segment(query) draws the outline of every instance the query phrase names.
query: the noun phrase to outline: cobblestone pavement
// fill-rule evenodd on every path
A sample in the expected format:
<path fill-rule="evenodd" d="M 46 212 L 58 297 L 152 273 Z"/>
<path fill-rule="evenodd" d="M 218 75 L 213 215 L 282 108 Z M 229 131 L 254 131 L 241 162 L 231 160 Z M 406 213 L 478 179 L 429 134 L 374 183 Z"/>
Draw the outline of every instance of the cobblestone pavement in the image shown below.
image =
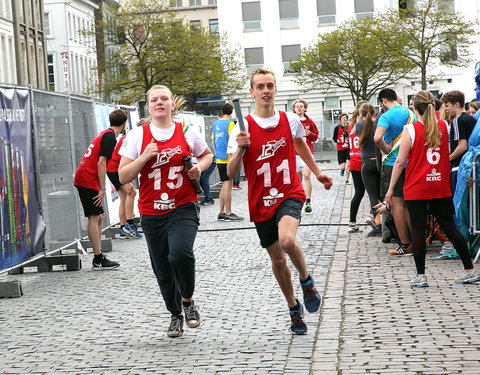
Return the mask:
<path fill-rule="evenodd" d="M 27 273 L 20 275 L 0 275 L 0 281 L 20 279 L 25 293 L 21 298 L 0 300 L 0 374 L 256 374 L 335 375 L 386 374 L 427 375 L 480 374 L 480 325 L 475 319 L 478 311 L 479 285 L 455 285 L 451 282 L 461 271 L 461 261 L 427 261 L 430 288 L 412 290 L 408 284 L 408 276 L 413 270 L 413 257 L 390 257 L 387 252 L 392 246 L 381 243 L 380 239 L 366 239 L 367 226 L 363 226 L 363 232 L 349 235 L 346 230 L 352 186 L 345 186 L 334 164 L 321 164 L 336 180 L 333 189 L 326 192 L 317 183 L 314 188 L 313 213 L 303 215 L 298 237 L 303 247 L 308 265 L 324 298 L 320 313 L 305 315 L 309 331 L 306 336 L 294 336 L 288 331 L 289 319 L 285 303 L 272 274 L 267 254 L 259 245 L 255 230 L 250 222 L 217 222 L 218 204 L 201 208 L 201 228 L 196 240 L 197 284 L 195 296 L 203 321 L 198 329 L 186 329 L 183 338 L 169 340 L 165 333 L 169 319 L 151 269 L 144 240 L 113 240 L 114 251 L 106 256 L 121 263 L 120 270 L 93 272 L 90 267 L 92 255 L 83 256 L 83 269 L 75 272 Z M 243 189 L 234 192 L 233 212 L 247 217 L 246 183 L 242 182 Z M 357 220 L 361 223 L 367 212 L 366 196 Z M 301 296 L 297 273 L 293 272 L 297 294 Z M 438 251 L 438 246 L 429 249 L 429 257 Z"/>

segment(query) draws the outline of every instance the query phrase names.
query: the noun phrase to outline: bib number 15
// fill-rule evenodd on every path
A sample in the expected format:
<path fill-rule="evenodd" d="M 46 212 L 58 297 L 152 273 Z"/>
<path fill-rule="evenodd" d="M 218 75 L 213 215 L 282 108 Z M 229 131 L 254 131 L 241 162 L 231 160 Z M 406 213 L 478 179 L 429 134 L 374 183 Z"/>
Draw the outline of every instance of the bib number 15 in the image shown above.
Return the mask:
<path fill-rule="evenodd" d="M 169 180 L 165 185 L 170 189 L 177 189 L 181 187 L 183 183 L 183 176 L 181 173 L 184 168 L 183 166 L 173 166 L 169 168 L 168 179 Z M 154 179 L 154 190 L 161 190 L 161 181 L 162 177 L 160 168 L 155 168 L 152 172 L 148 174 L 148 177 Z"/>
<path fill-rule="evenodd" d="M 271 177 L 271 167 L 269 162 L 267 162 L 262 164 L 262 165 L 257 171 L 257 175 L 263 174 L 264 178 L 264 187 L 270 187 L 272 178 Z M 291 182 L 290 177 L 289 164 L 287 159 L 284 159 L 275 169 L 277 173 L 283 172 L 283 184 L 290 184 Z"/>

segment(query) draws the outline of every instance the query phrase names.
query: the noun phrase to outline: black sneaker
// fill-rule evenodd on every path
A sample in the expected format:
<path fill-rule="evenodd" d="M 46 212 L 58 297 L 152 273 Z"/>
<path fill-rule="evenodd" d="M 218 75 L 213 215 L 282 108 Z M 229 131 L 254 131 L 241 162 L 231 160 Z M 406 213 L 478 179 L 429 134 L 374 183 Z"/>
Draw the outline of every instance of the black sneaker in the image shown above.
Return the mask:
<path fill-rule="evenodd" d="M 94 258 L 92 262 L 93 268 L 95 270 L 102 270 L 115 269 L 119 267 L 119 263 L 112 261 L 108 260 L 102 253 L 102 257 L 99 259 Z"/>
<path fill-rule="evenodd" d="M 377 224 L 375 229 L 374 229 L 367 234 L 367 237 L 382 237 L 382 229 L 381 224 Z"/>
<path fill-rule="evenodd" d="M 290 310 L 289 312 L 291 320 L 291 324 L 290 331 L 298 335 L 302 335 L 306 333 L 307 331 L 307 327 L 304 321 L 303 320 L 303 307 L 301 303 L 297 300 L 297 306 L 300 307 L 296 310 Z"/>
<path fill-rule="evenodd" d="M 191 328 L 195 328 L 199 326 L 201 321 L 200 316 L 198 312 L 198 310 L 193 301 L 192 301 L 190 305 L 191 306 L 187 306 L 183 305 L 183 307 L 185 315 L 185 321 L 188 327 Z"/>
<path fill-rule="evenodd" d="M 308 280 L 309 281 L 301 282 L 301 286 L 303 291 L 304 297 L 304 303 L 307 311 L 311 313 L 316 312 L 319 308 L 321 301 L 320 295 L 316 289 L 314 281 L 311 275 Z"/>
<path fill-rule="evenodd" d="M 212 205 L 214 204 L 214 200 L 212 200 L 206 201 L 204 200 L 200 202 L 200 205 L 205 205 L 203 206 Z"/>
<path fill-rule="evenodd" d="M 170 337 L 181 337 L 183 334 L 183 316 L 181 315 L 172 315 L 171 318 L 171 322 L 167 332 L 167 336 Z"/>
<path fill-rule="evenodd" d="M 244 219 L 244 218 L 237 215 L 233 213 L 230 214 L 225 216 L 225 221 L 243 221 Z"/>
<path fill-rule="evenodd" d="M 225 221 L 225 219 L 227 215 L 224 213 L 219 213 L 217 219 L 219 221 Z"/>

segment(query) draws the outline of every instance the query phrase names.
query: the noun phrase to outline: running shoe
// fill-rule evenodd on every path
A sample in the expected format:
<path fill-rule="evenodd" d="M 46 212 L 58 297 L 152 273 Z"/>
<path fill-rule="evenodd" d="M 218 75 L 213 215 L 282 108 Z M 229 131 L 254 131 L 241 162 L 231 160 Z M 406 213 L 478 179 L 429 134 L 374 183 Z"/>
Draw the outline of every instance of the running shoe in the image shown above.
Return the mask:
<path fill-rule="evenodd" d="M 123 229 L 124 232 L 128 234 L 130 234 L 131 238 L 133 238 L 137 239 L 142 238 L 142 235 L 138 232 L 137 227 L 135 224 L 129 225 L 131 224 L 126 224 Z"/>
<path fill-rule="evenodd" d="M 447 241 L 448 242 L 444 242 L 442 246 L 442 250 L 440 251 L 440 255 L 444 255 L 452 253 L 455 249 L 452 243 Z"/>
<path fill-rule="evenodd" d="M 199 326 L 201 321 L 199 313 L 197 308 L 193 301 L 192 301 L 190 305 L 189 306 L 183 305 L 183 307 L 185 315 L 185 321 L 188 327 L 191 328 L 195 328 Z"/>
<path fill-rule="evenodd" d="M 298 309 L 294 310 L 290 310 L 289 312 L 291 320 L 291 324 L 290 331 L 298 335 L 302 335 L 306 333 L 307 331 L 307 327 L 304 321 L 303 320 L 304 312 L 302 304 L 297 300 L 296 299 L 297 303 Z"/>
<path fill-rule="evenodd" d="M 376 229 L 377 225 L 373 217 L 371 216 L 369 216 L 366 220 L 366 224 L 370 225 L 373 228 L 371 229 Z"/>
<path fill-rule="evenodd" d="M 346 185 L 350 185 L 351 184 L 348 179 L 347 181 L 346 179 L 345 183 Z"/>
<path fill-rule="evenodd" d="M 368 233 L 367 232 L 367 237 L 381 237 L 382 235 L 382 229 L 381 224 L 377 224 L 375 229 L 374 229 Z"/>
<path fill-rule="evenodd" d="M 206 201 L 204 200 L 200 202 L 200 205 L 207 206 L 209 205 L 213 205 L 214 204 L 214 200 L 210 200 Z"/>
<path fill-rule="evenodd" d="M 311 313 L 316 312 L 319 308 L 321 302 L 321 298 L 315 286 L 314 280 L 310 275 L 309 278 L 306 282 L 301 282 L 301 286 L 303 291 L 304 299 L 304 303 L 307 311 Z"/>
<path fill-rule="evenodd" d="M 343 178 L 345 171 L 346 170 L 341 169 L 340 172 L 340 176 L 342 176 Z"/>
<path fill-rule="evenodd" d="M 183 316 L 181 315 L 172 315 L 171 318 L 171 322 L 167 332 L 167 336 L 170 337 L 181 337 L 183 334 Z"/>
<path fill-rule="evenodd" d="M 119 267 L 119 263 L 112 261 L 108 260 L 102 253 L 102 257 L 99 259 L 94 258 L 92 262 L 93 268 L 95 270 L 104 270 L 115 269 Z"/>
<path fill-rule="evenodd" d="M 232 213 L 228 215 L 225 215 L 224 221 L 243 221 L 244 219 L 244 218 L 237 215 L 233 213 Z"/>
<path fill-rule="evenodd" d="M 410 284 L 411 287 L 429 287 L 429 284 L 428 284 L 426 275 L 419 275 L 417 274 L 412 277 Z"/>
<path fill-rule="evenodd" d="M 465 271 L 460 277 L 459 277 L 453 282 L 457 283 L 464 283 L 462 284 L 474 283 L 480 281 L 480 275 L 477 270 L 474 270 L 470 272 Z"/>
<path fill-rule="evenodd" d="M 395 250 L 391 250 L 390 249 L 389 254 L 394 255 L 405 256 L 409 256 L 413 255 L 413 250 L 411 244 L 406 245 L 402 244 L 400 244 Z"/>
<path fill-rule="evenodd" d="M 233 190 L 239 190 L 242 188 L 238 185 L 233 185 Z"/>
<path fill-rule="evenodd" d="M 308 212 L 312 212 L 312 209 L 311 204 L 312 203 L 308 202 L 306 203 L 305 204 L 305 212 L 310 213 Z"/>
<path fill-rule="evenodd" d="M 225 221 L 225 219 L 227 215 L 224 213 L 219 213 L 217 217 L 217 220 L 220 221 Z"/>
<path fill-rule="evenodd" d="M 359 229 L 358 225 L 350 223 L 348 226 L 348 233 L 355 233 L 360 231 L 360 227 Z"/>

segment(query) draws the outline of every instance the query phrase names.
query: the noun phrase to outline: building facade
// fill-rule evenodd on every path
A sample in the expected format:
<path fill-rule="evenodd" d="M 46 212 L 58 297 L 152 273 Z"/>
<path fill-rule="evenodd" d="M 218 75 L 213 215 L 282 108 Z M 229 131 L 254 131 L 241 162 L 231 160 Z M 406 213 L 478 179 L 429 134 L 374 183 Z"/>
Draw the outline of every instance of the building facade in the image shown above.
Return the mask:
<path fill-rule="evenodd" d="M 81 95 L 90 95 L 97 90 L 98 83 L 97 70 L 97 61 L 95 37 L 93 33 L 95 22 L 94 12 L 100 7 L 93 1 L 89 0 L 44 0 L 45 35 L 47 40 L 48 84 L 49 89 L 53 91 L 71 93 Z"/>
<path fill-rule="evenodd" d="M 43 20 L 43 0 L 0 0 L 0 83 L 25 86 L 29 84 L 36 88 L 44 89 L 47 87 L 46 70 L 47 65 L 46 60 L 46 42 L 44 37 Z"/>
<path fill-rule="evenodd" d="M 217 0 L 219 31 L 227 34 L 229 44 L 233 47 L 240 47 L 243 53 L 247 73 L 259 66 L 264 66 L 273 70 L 276 75 L 278 90 L 276 103 L 278 109 L 292 111 L 291 105 L 295 99 L 302 97 L 309 101 L 308 113 L 321 129 L 321 137 L 330 137 L 341 112 L 352 112 L 354 105 L 350 93 L 343 89 L 332 87 L 328 90 L 304 93 L 302 89 L 294 80 L 294 75 L 289 66 L 300 54 L 301 49 L 315 43 L 318 34 L 330 32 L 343 22 L 354 18 L 359 19 L 393 8 L 397 8 L 405 0 L 222 0 Z M 474 87 L 475 63 L 480 60 L 478 32 L 471 48 L 471 64 L 466 68 L 439 66 L 429 73 L 440 78 L 429 82 L 428 90 L 442 92 L 457 89 L 464 91 L 468 100 L 475 97 Z M 478 20 L 480 15 L 480 0 L 465 1 L 457 0 L 449 0 L 453 8 L 468 20 Z M 420 79 L 399 82 L 393 88 L 405 99 L 420 90 Z M 253 103 L 247 92 L 244 102 L 245 111 L 251 110 Z M 376 97 L 372 97 L 370 101 L 376 105 Z"/>
<path fill-rule="evenodd" d="M 175 11 L 178 17 L 182 18 L 191 25 L 192 29 L 197 29 L 201 27 L 206 30 L 212 33 L 218 33 L 217 0 L 170 0 L 170 8 Z"/>

